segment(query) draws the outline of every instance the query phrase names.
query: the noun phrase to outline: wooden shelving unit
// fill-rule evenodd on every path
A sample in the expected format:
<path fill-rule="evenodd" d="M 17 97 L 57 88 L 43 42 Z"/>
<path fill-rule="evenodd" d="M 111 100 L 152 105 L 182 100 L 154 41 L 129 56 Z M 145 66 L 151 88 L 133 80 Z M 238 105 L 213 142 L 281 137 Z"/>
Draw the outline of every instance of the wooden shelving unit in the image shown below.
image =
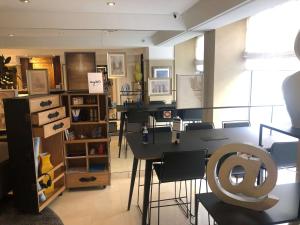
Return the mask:
<path fill-rule="evenodd" d="M 71 118 L 71 126 L 65 136 L 64 145 L 64 150 L 66 169 L 66 174 L 67 188 L 91 187 L 96 186 L 103 186 L 110 185 L 110 139 L 108 135 L 108 115 L 107 98 L 106 94 L 71 93 L 62 95 L 62 102 L 67 108 L 66 112 Z M 74 113 L 72 113 L 72 110 L 79 110 L 79 115 Z"/>
<path fill-rule="evenodd" d="M 65 190 L 65 172 L 63 131 L 70 127 L 70 118 L 66 117 L 65 108 L 60 105 L 60 95 L 46 95 L 35 97 L 24 97 L 4 99 L 5 116 L 7 131 L 7 136 L 12 175 L 14 198 L 16 207 L 22 211 L 33 213 L 40 212 Z M 40 172 L 36 173 L 38 170 L 37 159 L 41 153 L 46 153 L 50 154 L 50 161 L 53 166 L 53 168 L 46 172 L 51 178 L 54 190 L 50 191 L 45 187 L 40 187 L 41 182 L 43 182 L 44 177 Z M 39 152 L 34 153 L 35 146 L 33 141 L 39 138 Z M 45 195 L 45 199 L 40 197 Z"/>

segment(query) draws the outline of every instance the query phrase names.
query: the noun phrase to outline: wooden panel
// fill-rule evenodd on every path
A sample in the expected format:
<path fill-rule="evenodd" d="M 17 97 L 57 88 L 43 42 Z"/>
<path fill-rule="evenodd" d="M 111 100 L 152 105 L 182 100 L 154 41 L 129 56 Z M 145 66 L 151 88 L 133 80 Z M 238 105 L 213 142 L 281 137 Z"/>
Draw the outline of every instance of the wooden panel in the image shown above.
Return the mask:
<path fill-rule="evenodd" d="M 88 81 L 87 76 L 88 72 L 96 72 L 95 53 L 93 52 L 66 52 L 65 55 L 66 68 L 67 78 L 68 90 L 88 90 Z"/>
<path fill-rule="evenodd" d="M 85 172 L 87 173 L 81 172 L 83 173 L 67 173 L 67 186 L 68 188 L 87 187 L 96 186 L 109 185 L 109 174 L 108 172 L 96 173 L 91 173 Z"/>
<path fill-rule="evenodd" d="M 63 118 L 66 116 L 65 107 L 60 107 L 58 108 L 57 108 L 41 112 L 33 114 L 31 118 L 32 120 L 32 124 L 40 126 Z"/>
<path fill-rule="evenodd" d="M 53 108 L 58 107 L 60 103 L 59 96 L 60 95 L 48 95 L 46 96 L 34 98 L 30 98 L 29 102 L 30 108 L 31 113 L 45 110 Z"/>
<path fill-rule="evenodd" d="M 51 136 L 67 129 L 70 128 L 70 118 L 68 117 L 61 120 L 56 121 L 49 124 L 47 124 L 41 127 L 33 128 L 33 133 L 35 137 L 40 137 L 47 138 Z"/>

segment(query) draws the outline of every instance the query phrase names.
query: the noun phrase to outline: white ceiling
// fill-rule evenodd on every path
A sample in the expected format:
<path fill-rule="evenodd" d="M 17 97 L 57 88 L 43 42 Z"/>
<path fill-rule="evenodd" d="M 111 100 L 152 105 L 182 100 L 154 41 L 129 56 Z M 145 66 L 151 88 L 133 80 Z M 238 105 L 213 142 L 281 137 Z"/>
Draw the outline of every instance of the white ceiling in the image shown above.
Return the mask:
<path fill-rule="evenodd" d="M 115 7 L 110 7 L 106 4 L 109 0 L 57 0 L 31 0 L 31 4 L 26 4 L 22 3 L 18 0 L 0 0 L 0 11 L 8 10 L 29 11 L 46 11 L 51 12 L 55 11 L 64 12 L 86 12 L 109 13 L 115 13 L 138 14 L 170 14 L 174 12 L 182 13 L 193 5 L 197 2 L 197 0 L 110 0 L 116 3 Z"/>
<path fill-rule="evenodd" d="M 112 0 L 117 4 L 113 7 L 108 7 L 105 0 L 32 0 L 27 4 L 22 3 L 18 0 L 0 0 L 0 48 L 69 48 L 76 49 L 140 47 L 158 45 L 173 45 L 198 35 L 204 30 L 216 28 L 237 20 L 245 18 L 259 11 L 287 0 L 175 0 Z M 176 18 L 172 15 L 176 12 Z M 9 34 L 15 34 L 11 38 Z"/>

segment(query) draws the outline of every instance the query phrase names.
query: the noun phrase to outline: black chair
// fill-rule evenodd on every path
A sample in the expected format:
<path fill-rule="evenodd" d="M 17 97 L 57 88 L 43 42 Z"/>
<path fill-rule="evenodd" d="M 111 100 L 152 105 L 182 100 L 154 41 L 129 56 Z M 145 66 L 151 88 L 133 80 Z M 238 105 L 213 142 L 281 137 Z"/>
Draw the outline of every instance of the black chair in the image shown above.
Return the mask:
<path fill-rule="evenodd" d="M 297 146 L 298 142 L 276 142 L 272 144 L 272 146 L 268 149 L 267 149 L 270 153 L 272 158 L 276 164 L 279 169 L 287 168 L 291 168 L 296 167 L 297 153 Z"/>
<path fill-rule="evenodd" d="M 145 185 L 141 184 L 140 178 L 141 168 L 141 160 L 139 160 L 138 178 L 138 188 L 137 203 L 140 210 L 141 212 L 141 209 L 139 205 L 140 188 L 141 187 Z M 169 126 L 165 127 L 161 127 L 149 128 L 148 131 L 149 133 L 158 132 L 171 132 L 171 127 L 167 127 Z"/>
<path fill-rule="evenodd" d="M 244 127 L 250 127 L 250 122 L 248 121 L 224 121 L 222 122 L 223 128 L 229 128 Z"/>
<path fill-rule="evenodd" d="M 203 122 L 199 123 L 191 123 L 187 124 L 186 129 L 185 127 L 186 131 L 198 130 L 207 129 L 214 129 L 214 125 L 213 122 Z"/>
<path fill-rule="evenodd" d="M 193 121 L 191 122 L 200 121 L 202 120 L 202 110 L 200 109 L 183 109 L 178 111 L 178 115 L 182 120 L 183 122 L 187 121 L 188 122 Z"/>
<path fill-rule="evenodd" d="M 125 126 L 126 133 L 140 132 L 142 131 L 142 127 L 147 123 L 148 123 L 149 116 L 149 112 L 138 110 L 140 109 L 129 109 L 127 113 L 127 116 Z M 126 143 L 125 144 L 125 157 L 127 157 L 127 153 L 128 145 L 126 138 L 125 139 Z M 120 159 L 121 151 L 121 147 L 119 150 L 119 157 Z"/>
<path fill-rule="evenodd" d="M 187 188 L 186 181 L 190 180 L 190 189 L 192 189 L 192 181 L 200 178 L 200 184 L 201 186 L 201 181 L 204 177 L 206 168 L 205 163 L 207 154 L 207 150 L 203 150 L 193 151 L 171 152 L 167 152 L 163 153 L 162 159 L 161 163 L 153 164 L 153 167 L 158 179 L 158 200 L 153 202 L 152 197 L 153 183 L 151 186 L 150 199 L 150 206 L 149 221 L 151 218 L 151 208 L 158 208 L 158 225 L 159 225 L 160 221 L 160 207 L 172 206 L 174 205 L 185 206 L 186 210 L 186 216 L 192 216 L 191 211 L 191 205 L 192 191 L 190 191 L 190 199 L 188 199 L 187 192 Z M 178 181 L 185 181 L 185 197 L 174 198 L 168 199 L 160 199 L 160 193 L 161 183 L 176 182 Z M 161 205 L 161 201 L 176 200 L 176 203 L 174 204 Z M 157 203 L 157 206 L 152 206 L 153 203 Z M 152 173 L 152 181 L 153 179 L 153 171 Z M 185 201 L 181 200 L 185 198 Z"/>

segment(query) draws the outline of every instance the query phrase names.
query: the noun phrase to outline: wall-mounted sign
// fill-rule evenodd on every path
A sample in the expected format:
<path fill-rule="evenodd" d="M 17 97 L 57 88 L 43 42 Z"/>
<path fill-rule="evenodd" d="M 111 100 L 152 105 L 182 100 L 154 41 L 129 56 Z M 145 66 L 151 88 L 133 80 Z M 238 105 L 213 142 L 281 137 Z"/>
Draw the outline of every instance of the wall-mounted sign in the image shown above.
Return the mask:
<path fill-rule="evenodd" d="M 102 73 L 88 73 L 88 81 L 89 93 L 102 93 L 104 92 L 103 81 L 103 77 Z"/>
<path fill-rule="evenodd" d="M 221 147 L 211 156 L 207 166 L 207 176 L 209 185 L 213 193 L 221 200 L 229 204 L 240 206 L 254 210 L 261 211 L 271 208 L 280 200 L 274 196 L 269 195 L 269 194 L 276 184 L 277 178 L 277 168 L 270 155 L 267 151 L 261 148 L 245 144 L 229 144 Z M 239 183 L 233 183 L 231 179 L 231 173 L 235 167 L 240 166 L 244 169 L 244 174 L 243 181 Z M 260 185 L 256 185 L 256 179 L 263 164 L 268 175 Z"/>

